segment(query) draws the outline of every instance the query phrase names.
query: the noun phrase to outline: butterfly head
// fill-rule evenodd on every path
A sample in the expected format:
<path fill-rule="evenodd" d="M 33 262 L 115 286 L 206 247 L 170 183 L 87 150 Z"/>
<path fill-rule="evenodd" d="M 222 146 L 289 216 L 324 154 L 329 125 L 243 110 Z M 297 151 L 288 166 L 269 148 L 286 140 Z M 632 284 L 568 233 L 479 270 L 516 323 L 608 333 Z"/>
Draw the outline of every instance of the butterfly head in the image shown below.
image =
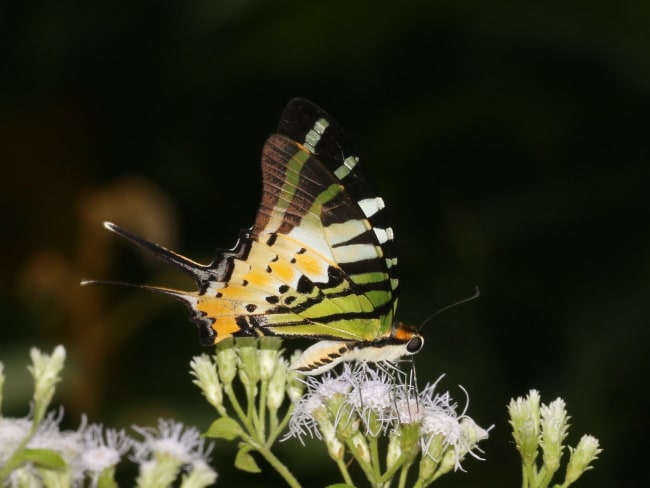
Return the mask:
<path fill-rule="evenodd" d="M 404 323 L 399 321 L 395 321 L 392 329 L 391 336 L 396 342 L 404 345 L 404 355 L 410 355 L 415 354 L 421 350 L 424 344 L 424 339 L 417 329 Z"/>

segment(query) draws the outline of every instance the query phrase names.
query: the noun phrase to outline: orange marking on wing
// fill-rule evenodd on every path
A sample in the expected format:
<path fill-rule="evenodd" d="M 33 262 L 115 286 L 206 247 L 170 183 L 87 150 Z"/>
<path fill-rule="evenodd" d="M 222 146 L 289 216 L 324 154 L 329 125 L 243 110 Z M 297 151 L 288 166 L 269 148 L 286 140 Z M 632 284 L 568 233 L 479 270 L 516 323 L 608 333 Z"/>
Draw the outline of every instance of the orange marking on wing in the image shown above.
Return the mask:
<path fill-rule="evenodd" d="M 268 273 L 259 271 L 260 270 L 253 269 L 242 277 L 249 282 L 249 286 L 253 286 L 264 289 L 272 286 L 272 281 L 271 277 Z"/>
<path fill-rule="evenodd" d="M 245 301 L 251 299 L 251 292 L 244 287 L 238 286 L 228 286 L 230 287 L 223 288 L 219 290 L 223 298 L 230 300 Z M 215 298 L 215 300 L 219 300 L 219 298 Z"/>
<path fill-rule="evenodd" d="M 239 331 L 240 329 L 235 320 L 235 316 L 245 313 L 237 302 L 233 302 L 225 300 L 221 300 L 216 298 L 200 299 L 197 305 L 197 310 L 206 314 L 206 316 L 215 320 L 211 327 L 216 331 L 217 335 L 215 339 L 215 343 L 220 341 Z"/>
<path fill-rule="evenodd" d="M 297 142 L 295 142 L 296 146 L 302 151 L 309 154 L 311 154 L 313 153 L 302 144 Z"/>
<path fill-rule="evenodd" d="M 323 262 L 315 258 L 311 255 L 307 253 L 302 254 L 295 254 L 296 263 L 301 271 L 308 276 L 323 276 L 325 273 L 325 267 Z"/>
<path fill-rule="evenodd" d="M 277 262 L 277 263 L 270 264 L 274 274 L 278 279 L 287 283 L 293 282 L 294 278 L 294 271 L 293 267 L 289 264 L 285 262 Z"/>
<path fill-rule="evenodd" d="M 197 310 L 204 313 L 208 316 L 213 318 L 232 315 L 234 313 L 241 313 L 241 308 L 237 302 L 216 298 L 204 298 L 200 300 L 197 305 Z"/>
<path fill-rule="evenodd" d="M 215 344 L 237 332 L 240 330 L 240 327 L 236 324 L 235 317 L 220 317 L 212 324 L 212 328 L 216 331 Z"/>

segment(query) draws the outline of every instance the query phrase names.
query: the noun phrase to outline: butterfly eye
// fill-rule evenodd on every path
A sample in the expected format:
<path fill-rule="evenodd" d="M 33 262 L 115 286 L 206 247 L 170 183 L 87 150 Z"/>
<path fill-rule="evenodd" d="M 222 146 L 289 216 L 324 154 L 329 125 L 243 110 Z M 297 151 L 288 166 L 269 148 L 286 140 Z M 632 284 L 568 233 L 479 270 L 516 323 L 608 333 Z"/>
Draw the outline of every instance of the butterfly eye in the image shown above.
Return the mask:
<path fill-rule="evenodd" d="M 423 338 L 420 336 L 416 335 L 410 339 L 406 346 L 406 351 L 411 354 L 414 354 L 420 351 L 423 346 L 424 340 L 423 342 Z"/>

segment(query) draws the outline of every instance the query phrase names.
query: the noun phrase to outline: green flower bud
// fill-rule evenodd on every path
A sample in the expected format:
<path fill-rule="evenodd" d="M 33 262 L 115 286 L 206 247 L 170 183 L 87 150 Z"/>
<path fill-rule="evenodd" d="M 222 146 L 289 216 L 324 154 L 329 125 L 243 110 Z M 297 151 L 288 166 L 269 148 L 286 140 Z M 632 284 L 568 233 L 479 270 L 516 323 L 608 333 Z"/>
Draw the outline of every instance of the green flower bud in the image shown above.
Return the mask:
<path fill-rule="evenodd" d="M 367 463 L 371 463 L 371 456 L 369 447 L 367 441 L 365 437 L 361 432 L 358 432 L 350 438 L 350 442 L 354 447 L 354 451 L 355 457 L 361 458 Z"/>
<path fill-rule="evenodd" d="M 236 349 L 239 359 L 239 374 L 240 380 L 245 387 L 255 387 L 260 379 L 260 366 L 258 358 L 258 351 L 257 347 L 259 342 L 257 338 L 236 338 Z"/>
<path fill-rule="evenodd" d="M 237 355 L 234 346 L 234 338 L 229 338 L 219 342 L 216 346 L 216 352 L 215 357 L 219 376 L 224 385 L 231 385 L 237 373 Z"/>
<path fill-rule="evenodd" d="M 216 481 L 217 477 L 217 473 L 206 462 L 201 459 L 197 459 L 191 463 L 188 474 L 184 476 L 180 486 L 180 488 L 202 488 L 213 485 Z"/>
<path fill-rule="evenodd" d="M 260 337 L 259 342 L 258 357 L 259 365 L 260 379 L 263 381 L 269 381 L 273 374 L 280 356 L 280 348 L 282 344 L 282 340 L 277 337 Z"/>
<path fill-rule="evenodd" d="M 599 440 L 590 435 L 583 435 L 575 449 L 570 448 L 571 454 L 567 468 L 565 483 L 567 486 L 575 481 L 586 471 L 592 468 L 590 465 L 598 456 L 602 451 L 599 447 Z"/>
<path fill-rule="evenodd" d="M 287 380 L 287 375 L 288 363 L 283 358 L 279 358 L 279 360 L 275 362 L 274 370 L 269 383 L 267 398 L 267 405 L 270 411 L 277 411 L 284 400 L 285 394 L 285 388 Z"/>
<path fill-rule="evenodd" d="M 396 429 L 389 434 L 389 441 L 387 449 L 386 458 L 386 466 L 389 471 L 392 466 L 399 462 L 402 455 L 402 445 L 401 447 L 402 440 L 400 434 Z"/>
<path fill-rule="evenodd" d="M 537 456 L 537 451 L 540 433 L 540 410 L 539 406 L 540 398 L 539 393 L 535 390 L 530 390 L 529 395 L 525 398 L 520 397 L 515 400 L 511 400 L 508 408 L 511 420 L 510 423 L 513 428 L 513 436 L 518 449 L 525 465 L 533 465 Z"/>
<path fill-rule="evenodd" d="M 287 393 L 292 403 L 297 403 L 301 398 L 305 389 L 305 383 L 300 379 L 305 378 L 303 374 L 290 368 L 287 372 Z M 303 353 L 300 351 L 295 351 L 288 363 L 290 364 L 294 364 L 295 360 Z"/>
<path fill-rule="evenodd" d="M 541 416 L 541 436 L 540 445 L 543 451 L 543 459 L 545 467 L 549 474 L 555 473 L 560 465 L 560 460 L 563 449 L 562 443 L 566 437 L 568 416 L 565 407 L 565 403 L 560 397 L 548 405 L 542 405 L 540 410 Z"/>
<path fill-rule="evenodd" d="M 223 389 L 217 373 L 216 364 L 215 365 L 205 353 L 200 356 L 194 357 L 190 363 L 191 369 L 191 373 L 196 379 L 192 381 L 200 388 L 207 401 L 216 408 L 222 407 L 223 398 Z"/>
<path fill-rule="evenodd" d="M 34 403 L 34 421 L 37 426 L 40 423 L 54 394 L 56 384 L 60 379 L 59 374 L 63 368 L 66 355 L 64 347 L 59 345 L 54 350 L 51 356 L 46 354 L 42 354 L 38 349 L 32 348 L 30 352 L 32 363 L 28 368 L 33 377 L 35 382 Z"/>

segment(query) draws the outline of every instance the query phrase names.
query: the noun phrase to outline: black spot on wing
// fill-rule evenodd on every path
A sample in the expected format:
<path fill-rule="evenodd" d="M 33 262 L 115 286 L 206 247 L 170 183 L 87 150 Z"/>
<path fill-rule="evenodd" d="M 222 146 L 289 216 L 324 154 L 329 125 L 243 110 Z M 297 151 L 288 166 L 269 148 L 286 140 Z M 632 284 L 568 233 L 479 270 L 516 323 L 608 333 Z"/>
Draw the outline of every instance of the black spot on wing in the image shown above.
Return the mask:
<path fill-rule="evenodd" d="M 310 294 L 313 290 L 315 286 L 313 282 L 303 274 L 299 279 L 296 288 L 299 294 Z"/>

